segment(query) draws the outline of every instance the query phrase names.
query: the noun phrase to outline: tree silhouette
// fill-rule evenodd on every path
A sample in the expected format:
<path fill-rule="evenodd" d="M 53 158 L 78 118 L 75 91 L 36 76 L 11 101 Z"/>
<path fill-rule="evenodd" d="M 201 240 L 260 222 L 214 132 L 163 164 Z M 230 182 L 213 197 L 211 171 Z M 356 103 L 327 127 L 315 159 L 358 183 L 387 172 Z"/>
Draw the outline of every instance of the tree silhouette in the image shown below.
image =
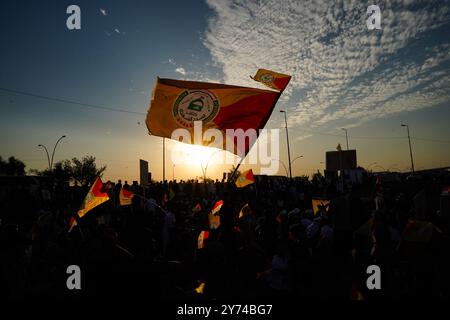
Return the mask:
<path fill-rule="evenodd" d="M 25 175 L 25 165 L 21 160 L 14 158 L 16 157 L 11 157 L 6 161 L 4 161 L 1 156 L 0 159 L 0 175 L 21 176 Z"/>
<path fill-rule="evenodd" d="M 104 171 L 106 170 L 106 166 L 97 167 L 95 160 L 97 159 L 93 156 L 84 156 L 81 160 L 75 157 L 70 160 L 68 159 L 58 162 L 54 166 L 53 170 L 47 170 L 49 169 L 37 173 L 40 175 L 52 177 L 60 182 L 71 182 L 76 184 L 85 185 L 89 184 L 94 180 L 96 176 L 102 176 Z"/>

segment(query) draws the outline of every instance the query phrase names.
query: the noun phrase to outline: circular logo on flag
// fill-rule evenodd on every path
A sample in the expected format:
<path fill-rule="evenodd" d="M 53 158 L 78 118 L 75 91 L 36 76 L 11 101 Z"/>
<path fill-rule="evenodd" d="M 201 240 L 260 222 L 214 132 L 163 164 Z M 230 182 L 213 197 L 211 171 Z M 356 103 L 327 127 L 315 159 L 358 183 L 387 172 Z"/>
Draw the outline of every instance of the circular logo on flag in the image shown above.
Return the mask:
<path fill-rule="evenodd" d="M 219 101 L 215 94 L 208 90 L 184 90 L 177 98 L 173 106 L 173 116 L 177 123 L 183 127 L 188 128 L 192 128 L 194 125 L 194 121 L 202 121 L 204 124 L 212 121 L 217 116 L 219 109 Z"/>
<path fill-rule="evenodd" d="M 260 78 L 262 82 L 267 83 L 272 83 L 274 79 L 274 76 L 271 74 L 269 73 L 268 73 L 261 75 L 261 77 Z"/>

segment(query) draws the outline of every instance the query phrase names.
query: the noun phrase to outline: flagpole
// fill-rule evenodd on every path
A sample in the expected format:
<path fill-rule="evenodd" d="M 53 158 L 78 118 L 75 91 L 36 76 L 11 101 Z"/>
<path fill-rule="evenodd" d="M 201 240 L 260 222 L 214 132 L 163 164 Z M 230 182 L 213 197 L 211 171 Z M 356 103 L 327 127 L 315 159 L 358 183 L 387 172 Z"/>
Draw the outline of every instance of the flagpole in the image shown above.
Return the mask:
<path fill-rule="evenodd" d="M 242 159 L 241 157 L 241 159 L 234 171 L 230 177 L 231 178 L 227 181 L 230 182 L 231 182 L 240 166 L 247 155 L 246 153 Z M 275 104 L 278 101 L 282 94 L 284 90 L 284 89 L 280 91 L 279 90 L 277 97 Z M 267 117 L 266 121 L 267 121 L 271 114 L 271 112 Z M 289 153 L 289 161 L 290 159 L 290 151 Z M 292 180 L 292 173 L 290 176 Z M 286 125 L 286 131 L 287 129 L 287 123 Z M 288 149 L 289 147 L 289 141 L 288 143 Z M 252 77 L 251 77 L 252 79 L 254 78 Z M 249 151 L 250 153 L 250 150 Z"/>
<path fill-rule="evenodd" d="M 242 157 L 235 169 L 232 174 L 228 180 L 228 182 L 231 182 L 236 174 L 239 168 L 246 156 L 246 155 L 243 157 Z"/>
<path fill-rule="evenodd" d="M 162 150 L 163 158 L 163 184 L 165 180 L 165 137 L 163 137 L 163 152 Z"/>

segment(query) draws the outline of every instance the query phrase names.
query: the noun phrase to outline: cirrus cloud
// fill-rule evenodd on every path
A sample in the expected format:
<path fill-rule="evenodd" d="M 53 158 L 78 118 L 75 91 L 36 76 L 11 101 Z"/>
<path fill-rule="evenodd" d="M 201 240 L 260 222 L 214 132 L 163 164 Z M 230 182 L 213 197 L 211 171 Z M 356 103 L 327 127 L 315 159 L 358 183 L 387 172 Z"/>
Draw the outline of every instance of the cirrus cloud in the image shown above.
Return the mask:
<path fill-rule="evenodd" d="M 378 1 L 381 11 L 381 30 L 368 30 L 366 24 L 368 3 L 353 0 L 331 1 L 262 0 L 258 1 L 236 0 L 206 1 L 214 13 L 209 21 L 203 42 L 210 52 L 214 63 L 223 70 L 224 83 L 257 86 L 248 76 L 261 67 L 284 73 L 292 74 L 292 80 L 281 100 L 291 112 L 291 124 L 313 127 L 332 127 L 336 124 L 357 125 L 373 119 L 433 106 L 450 101 L 450 40 L 439 35 L 450 26 L 450 1 Z"/>

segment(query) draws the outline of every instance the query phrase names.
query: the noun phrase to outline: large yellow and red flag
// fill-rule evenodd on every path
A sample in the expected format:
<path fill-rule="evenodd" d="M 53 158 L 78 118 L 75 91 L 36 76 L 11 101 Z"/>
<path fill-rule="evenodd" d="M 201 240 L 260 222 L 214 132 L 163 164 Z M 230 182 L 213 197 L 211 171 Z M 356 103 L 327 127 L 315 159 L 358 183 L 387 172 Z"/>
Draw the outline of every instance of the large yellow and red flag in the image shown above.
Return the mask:
<path fill-rule="evenodd" d="M 92 185 L 81 206 L 77 213 L 78 217 L 82 218 L 85 214 L 99 205 L 109 200 L 108 194 L 103 191 L 103 184 L 100 178 L 98 176 Z M 75 225 L 77 225 L 76 219 L 72 217 L 70 220 L 70 226 L 69 233 Z"/>
<path fill-rule="evenodd" d="M 289 82 L 291 78 L 291 76 L 264 69 L 259 69 L 254 77 L 251 78 L 254 80 L 260 82 L 267 86 L 271 88 L 279 91 L 283 91 L 285 89 Z"/>
<path fill-rule="evenodd" d="M 243 173 L 237 178 L 235 183 L 238 188 L 242 188 L 254 183 L 255 182 L 254 177 L 252 170 L 251 168 L 250 170 L 246 171 Z"/>
<path fill-rule="evenodd" d="M 212 145 L 216 147 L 225 149 L 241 156 L 246 155 L 254 142 L 246 137 L 242 147 L 237 140 L 236 136 L 227 135 L 227 129 L 232 129 L 236 131 L 240 129 L 246 132 L 250 129 L 256 130 L 256 139 L 260 130 L 265 126 L 281 93 L 276 91 L 213 83 L 208 83 L 157 78 L 146 120 L 146 124 L 150 134 L 163 137 L 172 138 L 172 133 L 177 129 L 186 129 L 191 137 L 191 143 L 194 139 L 194 121 L 201 121 L 202 127 L 201 136 L 209 129 L 217 129 L 221 131 L 223 139 L 223 146 Z M 233 145 L 231 150 L 225 146 L 227 140 L 231 141 Z M 203 144 L 209 144 L 203 140 Z"/>

